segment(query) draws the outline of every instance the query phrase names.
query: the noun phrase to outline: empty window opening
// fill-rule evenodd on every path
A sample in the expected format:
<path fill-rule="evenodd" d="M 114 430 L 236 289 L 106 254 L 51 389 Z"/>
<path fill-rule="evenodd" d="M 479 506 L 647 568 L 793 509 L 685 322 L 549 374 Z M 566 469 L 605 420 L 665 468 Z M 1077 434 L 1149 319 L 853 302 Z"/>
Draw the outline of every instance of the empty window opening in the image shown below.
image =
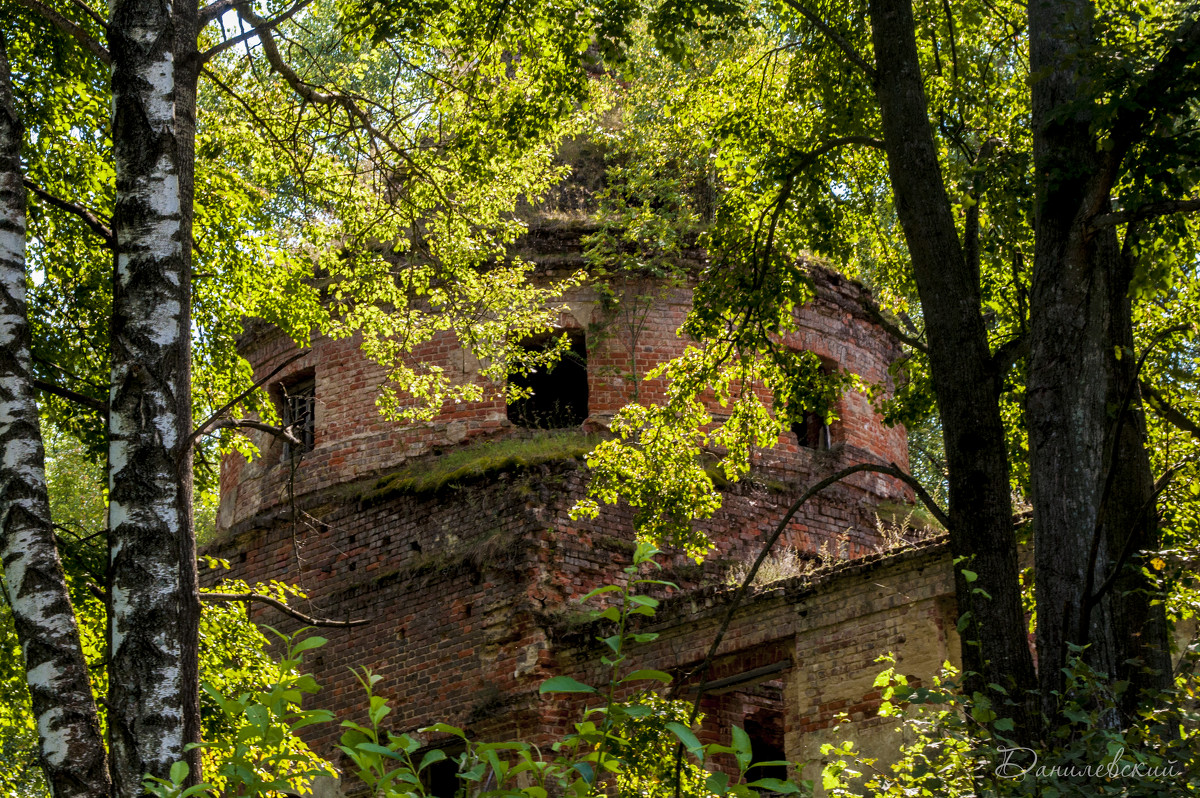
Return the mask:
<path fill-rule="evenodd" d="M 802 421 L 791 423 L 791 431 L 796 437 L 799 446 L 810 449 L 825 450 L 831 448 L 831 433 L 830 426 L 817 413 L 805 413 Z"/>
<path fill-rule="evenodd" d="M 437 798 L 454 798 L 467 783 L 458 778 L 459 764 L 456 760 L 460 757 L 464 750 L 461 744 L 448 743 L 442 750 L 446 757 L 427 766 L 421 773 L 421 780 L 427 795 Z M 418 751 L 414 756 L 415 761 L 420 762 L 429 752 Z"/>
<path fill-rule="evenodd" d="M 784 781 L 789 779 L 788 767 L 784 765 L 757 765 L 753 763 L 787 761 L 782 743 L 782 719 L 780 714 L 759 711 L 744 720 L 745 730 L 751 743 L 752 764 L 747 775 L 749 780 L 772 778 Z"/>
<path fill-rule="evenodd" d="M 283 425 L 299 442 L 299 446 L 285 440 L 283 451 L 283 460 L 287 461 L 302 456 L 314 448 L 315 436 L 315 378 L 311 377 L 302 381 L 280 386 Z"/>
<path fill-rule="evenodd" d="M 532 395 L 509 404 L 507 410 L 508 419 L 516 426 L 539 429 L 560 429 L 580 426 L 588 418 L 588 378 L 586 345 L 583 331 L 568 331 L 569 348 L 552 368 L 538 367 L 524 374 L 512 374 L 509 379 L 514 386 L 532 391 Z M 554 339 L 547 336 L 522 345 L 530 351 L 544 350 L 553 344 Z"/>

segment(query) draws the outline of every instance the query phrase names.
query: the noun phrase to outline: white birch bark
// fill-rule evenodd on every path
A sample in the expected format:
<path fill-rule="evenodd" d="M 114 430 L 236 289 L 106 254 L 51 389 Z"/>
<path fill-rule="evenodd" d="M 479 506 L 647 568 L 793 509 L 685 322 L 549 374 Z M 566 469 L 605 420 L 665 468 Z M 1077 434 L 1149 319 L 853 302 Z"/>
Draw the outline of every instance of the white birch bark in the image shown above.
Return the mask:
<path fill-rule="evenodd" d="M 7 592 L 25 661 L 26 676 L 39 733 L 39 758 L 54 798 L 105 798 L 110 786 L 97 712 L 76 621 L 57 550 L 48 502 L 38 410 L 31 379 L 30 331 L 27 318 L 25 256 L 26 217 L 20 153 L 22 130 L 15 110 L 5 43 L 0 38 L 0 447 L 0 559 L 3 563 Z"/>
<path fill-rule="evenodd" d="M 190 468 L 190 414 L 187 246 L 180 194 L 179 154 L 176 127 L 176 31 L 171 0 L 114 0 L 108 34 L 113 64 L 113 134 L 117 189 L 113 228 L 117 251 L 111 335 L 112 366 L 109 425 L 111 646 L 109 716 L 114 795 L 129 798 L 139 795 L 144 774 L 165 777 L 197 733 L 194 651 L 194 579 L 189 502 Z"/>

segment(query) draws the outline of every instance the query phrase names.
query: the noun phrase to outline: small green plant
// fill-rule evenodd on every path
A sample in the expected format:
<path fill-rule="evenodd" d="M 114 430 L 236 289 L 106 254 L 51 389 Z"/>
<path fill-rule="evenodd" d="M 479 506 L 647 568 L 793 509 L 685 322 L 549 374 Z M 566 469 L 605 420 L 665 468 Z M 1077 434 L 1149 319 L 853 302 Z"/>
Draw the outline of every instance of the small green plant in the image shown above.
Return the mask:
<path fill-rule="evenodd" d="M 187 763 L 177 762 L 166 780 L 150 777 L 144 784 L 146 790 L 159 798 L 190 798 L 197 795 L 220 795 L 228 798 L 308 792 L 315 777 L 336 775 L 331 766 L 311 752 L 296 734 L 305 727 L 330 721 L 335 717 L 328 710 L 305 710 L 301 705 L 304 696 L 318 693 L 319 687 L 311 676 L 300 672 L 304 652 L 321 647 L 327 642 L 323 637 L 306 636 L 308 628 L 286 635 L 269 628 L 283 643 L 284 654 L 265 688 L 228 697 L 209 681 L 202 685 L 205 694 L 219 709 L 226 727 L 233 733 L 222 739 L 191 745 L 203 749 L 207 779 L 191 787 L 183 787 L 190 772 Z"/>

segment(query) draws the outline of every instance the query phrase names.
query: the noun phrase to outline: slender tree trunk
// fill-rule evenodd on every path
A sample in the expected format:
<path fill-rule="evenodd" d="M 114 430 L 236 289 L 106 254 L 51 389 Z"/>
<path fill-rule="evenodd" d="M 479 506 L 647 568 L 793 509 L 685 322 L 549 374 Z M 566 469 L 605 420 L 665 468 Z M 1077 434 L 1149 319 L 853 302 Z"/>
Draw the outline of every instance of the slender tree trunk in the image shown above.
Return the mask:
<path fill-rule="evenodd" d="M 1032 94 L 1034 164 L 1037 177 L 1035 254 L 1032 281 L 1027 413 L 1029 428 L 1037 594 L 1039 673 L 1044 712 L 1053 717 L 1064 677 L 1062 667 L 1073 645 L 1088 645 L 1087 661 L 1112 678 L 1131 677 L 1135 688 L 1156 682 L 1125 663 L 1135 653 L 1147 666 L 1163 663 L 1166 624 L 1161 607 L 1152 607 L 1140 575 L 1122 573 L 1118 589 L 1110 589 L 1096 602 L 1096 592 L 1119 565 L 1127 540 L 1135 551 L 1156 542 L 1157 528 L 1134 363 L 1128 275 L 1113 228 L 1089 229 L 1091 219 L 1108 209 L 1112 178 L 1091 129 L 1089 76 L 1079 72 L 1089 60 L 1081 56 L 1093 42 L 1093 8 L 1086 0 L 1036 0 L 1029 5 Z M 1133 623 L 1145 628 L 1145 635 L 1134 634 Z"/>
<path fill-rule="evenodd" d="M 1143 575 L 1144 559 L 1141 553 L 1160 548 L 1160 529 L 1154 493 L 1153 474 L 1148 454 L 1146 424 L 1140 400 L 1129 287 L 1133 274 L 1132 264 L 1115 249 L 1115 235 L 1105 259 L 1110 272 L 1109 346 L 1105 350 L 1111 375 L 1106 406 L 1124 412 L 1119 421 L 1112 415 L 1105 448 L 1114 459 L 1107 490 L 1102 485 L 1101 534 L 1108 538 L 1119 574 L 1100 601 L 1110 601 L 1113 623 L 1115 677 L 1132 685 L 1121 701 L 1127 716 L 1136 710 L 1142 689 L 1165 689 L 1171 685 L 1170 637 L 1162 596 L 1156 593 Z M 1112 571 L 1094 574 L 1090 594 L 1103 589 Z M 1119 359 L 1114 355 L 1119 347 L 1124 354 Z"/>
<path fill-rule="evenodd" d="M 181 384 L 188 387 L 178 395 L 177 409 L 187 441 L 192 429 L 191 364 L 191 325 L 194 200 L 195 144 L 197 87 L 200 66 L 198 49 L 198 4 L 184 2 L 175 6 L 176 38 L 175 47 L 176 135 L 179 181 L 180 210 L 181 272 L 180 278 L 183 340 L 180 345 L 182 374 L 179 378 Z M 178 452 L 179 477 L 186 511 L 182 514 L 180 529 L 180 577 L 183 614 L 181 621 L 182 665 L 184 669 L 186 739 L 196 741 L 201 739 L 199 692 L 199 629 L 201 609 L 193 513 L 193 452 L 189 446 Z M 188 754 L 193 784 L 200 778 L 200 751 L 196 749 Z"/>
<path fill-rule="evenodd" d="M 140 796 L 143 774 L 165 777 L 173 763 L 185 758 L 185 744 L 194 740 L 198 727 L 194 657 L 194 571 L 190 523 L 190 415 L 187 240 L 181 202 L 179 148 L 176 131 L 176 21 L 171 4 L 163 0 L 114 0 L 108 34 L 113 62 L 113 134 L 117 189 L 113 228 L 118 253 L 113 303 L 109 445 L 112 610 L 110 679 L 110 746 L 116 796 Z"/>
<path fill-rule="evenodd" d="M 877 72 L 876 87 L 897 214 L 905 235 L 926 322 L 932 376 L 945 436 L 949 484 L 950 546 L 960 565 L 956 569 L 956 595 L 967 624 L 963 634 L 963 668 L 973 674 L 969 687 L 986 690 L 989 683 L 1003 685 L 1017 698 L 1036 683 L 1020 597 L 1015 536 L 1012 521 L 1008 462 L 998 398 L 998 387 L 981 312 L 979 278 L 964 255 L 946 190 L 930 125 L 915 39 L 915 29 L 910 0 L 869 0 Z M 1012 708 L 1022 731 L 1035 729 L 1031 703 Z M 977 575 L 977 581 L 968 582 L 961 571 L 965 568 Z"/>
<path fill-rule="evenodd" d="M 0 38 L 0 446 L 0 556 L 4 567 L 8 595 L 25 661 L 27 680 L 39 734 L 39 758 L 54 798 L 107 798 L 109 780 L 100 727 L 76 620 L 58 554 L 50 514 L 44 470 L 44 454 L 31 375 L 30 331 L 27 318 L 25 258 L 25 196 L 20 158 L 22 131 L 15 109 L 5 43 Z"/>

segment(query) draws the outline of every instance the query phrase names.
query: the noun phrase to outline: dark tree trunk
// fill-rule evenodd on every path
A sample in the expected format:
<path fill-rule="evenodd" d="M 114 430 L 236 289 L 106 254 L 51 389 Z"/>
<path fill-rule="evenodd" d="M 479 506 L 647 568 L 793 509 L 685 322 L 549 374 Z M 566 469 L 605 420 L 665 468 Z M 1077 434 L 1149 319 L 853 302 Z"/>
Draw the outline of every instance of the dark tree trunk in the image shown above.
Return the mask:
<path fill-rule="evenodd" d="M 30 330 L 27 317 L 25 258 L 25 193 L 20 157 L 22 129 L 15 110 L 5 42 L 0 38 L 0 447 L 0 559 L 4 565 L 8 595 L 25 661 L 27 680 L 39 734 L 39 759 L 54 798 L 106 798 L 110 786 L 97 712 L 76 621 L 58 554 L 50 513 L 44 470 L 44 454 L 31 372 Z"/>
<path fill-rule="evenodd" d="M 1129 536 L 1135 549 L 1154 543 L 1157 536 L 1151 482 L 1135 375 L 1127 273 L 1113 228 L 1089 229 L 1090 220 L 1108 209 L 1113 174 L 1093 134 L 1084 51 L 1093 41 L 1092 6 L 1084 1 L 1037 0 L 1029 5 L 1032 93 L 1034 163 L 1037 176 L 1035 255 L 1032 282 L 1027 413 L 1029 429 L 1037 593 L 1039 672 L 1044 712 L 1053 717 L 1070 644 L 1088 644 L 1087 660 L 1109 676 L 1133 675 L 1135 687 L 1148 684 L 1124 663 L 1134 651 L 1148 664 L 1159 662 L 1166 648 L 1153 655 L 1149 649 L 1165 644 L 1165 619 L 1143 590 L 1130 591 L 1141 576 L 1121 576 L 1122 593 L 1109 589 L 1098 602 L 1093 597 L 1117 566 Z M 1148 634 L 1128 639 L 1131 621 L 1145 626 Z M 1115 347 L 1126 347 L 1119 360 Z"/>
<path fill-rule="evenodd" d="M 116 796 L 139 796 L 144 774 L 166 777 L 172 764 L 185 758 L 185 745 L 196 736 L 195 576 L 190 524 L 190 430 L 188 249 L 190 245 L 181 198 L 181 177 L 190 177 L 190 163 L 181 169 L 177 134 L 176 59 L 178 33 L 171 4 L 158 0 L 115 0 L 108 32 L 113 68 L 113 134 L 117 189 L 113 228 L 117 251 L 111 342 L 112 369 L 109 419 L 111 632 L 110 748 Z"/>
<path fill-rule="evenodd" d="M 876 87 L 897 214 L 907 242 L 926 323 L 932 376 L 945 438 L 949 484 L 950 546 L 960 564 L 956 571 L 956 591 L 960 611 L 968 620 L 963 635 L 963 668 L 972 674 L 969 688 L 982 689 L 995 682 L 1019 696 L 1036 683 L 1021 604 L 1006 447 L 998 400 L 998 387 L 981 312 L 979 278 L 965 256 L 959 240 L 932 133 L 916 46 L 910 0 L 869 0 L 877 72 Z M 1022 731 L 1034 728 L 1031 705 L 1012 708 Z M 979 576 L 969 583 L 961 572 L 965 568 Z"/>

